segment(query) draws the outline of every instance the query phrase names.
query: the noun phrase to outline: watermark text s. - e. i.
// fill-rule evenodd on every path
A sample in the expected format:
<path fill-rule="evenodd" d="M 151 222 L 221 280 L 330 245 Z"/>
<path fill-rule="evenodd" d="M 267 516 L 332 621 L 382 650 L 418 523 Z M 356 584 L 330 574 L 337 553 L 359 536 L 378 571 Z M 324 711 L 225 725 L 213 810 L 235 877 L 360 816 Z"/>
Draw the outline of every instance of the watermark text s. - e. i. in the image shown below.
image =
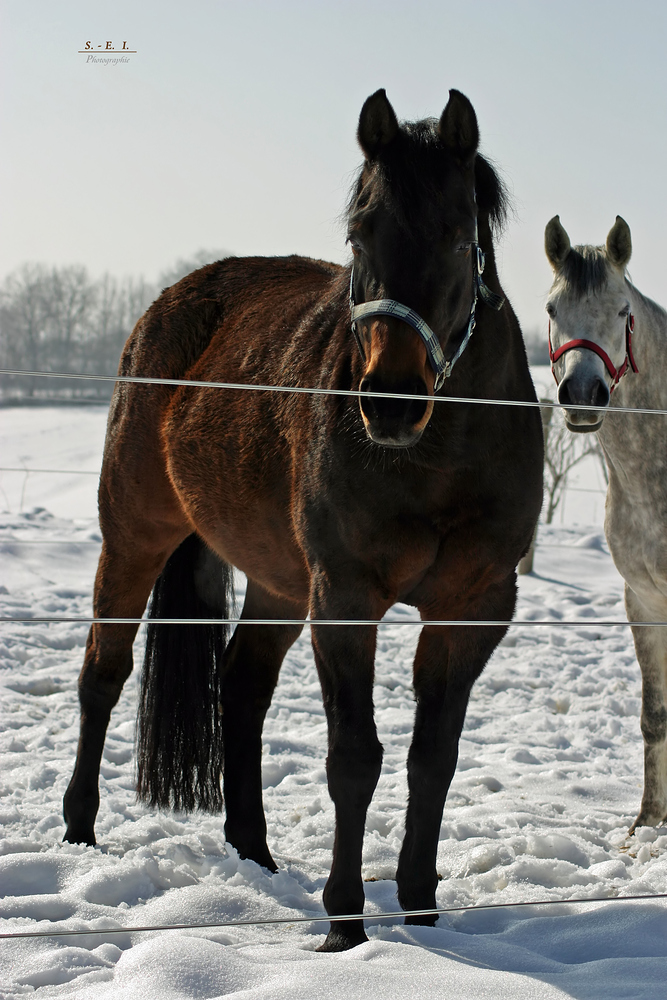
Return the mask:
<path fill-rule="evenodd" d="M 102 43 L 95 43 L 90 40 L 86 40 L 84 50 L 78 50 L 80 54 L 85 54 L 87 57 L 85 62 L 107 66 L 115 66 L 129 63 L 131 55 L 137 54 L 137 50 L 133 50 L 129 48 L 129 44 L 127 40 L 123 40 L 121 45 L 118 48 L 113 41 L 108 40 Z"/>
<path fill-rule="evenodd" d="M 123 41 L 120 48 L 115 48 L 113 41 L 106 41 L 97 45 L 89 40 L 85 42 L 85 46 L 83 50 L 79 50 L 79 54 L 83 54 L 100 51 L 109 52 L 120 52 L 128 54 L 136 54 L 136 50 L 129 50 L 127 41 Z"/>

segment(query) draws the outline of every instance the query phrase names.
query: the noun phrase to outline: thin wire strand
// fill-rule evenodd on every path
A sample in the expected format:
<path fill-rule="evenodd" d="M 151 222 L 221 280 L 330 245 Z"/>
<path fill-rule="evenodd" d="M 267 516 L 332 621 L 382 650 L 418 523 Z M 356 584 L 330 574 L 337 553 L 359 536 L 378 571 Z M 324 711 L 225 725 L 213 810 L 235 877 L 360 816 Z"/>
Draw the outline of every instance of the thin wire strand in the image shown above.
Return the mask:
<path fill-rule="evenodd" d="M 4 536 L 0 535 L 0 545 L 4 544 L 17 545 L 79 545 L 92 545 L 101 546 L 103 540 L 85 539 L 21 539 L 9 536 Z"/>
<path fill-rule="evenodd" d="M 573 898 L 550 900 L 524 901 L 441 908 L 390 911 L 375 913 L 279 917 L 250 920 L 235 920 L 135 926 L 112 928 L 13 932 L 0 933 L 0 939 L 7 939 L 118 934 L 175 930 L 189 930 L 293 924 L 299 923 L 346 922 L 357 920 L 365 921 L 418 916 L 438 916 L 455 913 L 482 911 L 508 908 L 617 902 L 667 898 L 665 893 L 621 896 Z"/>
<path fill-rule="evenodd" d="M 601 408 L 590 405 L 565 406 L 557 402 L 549 401 L 528 401 L 452 396 L 391 393 L 325 388 L 218 382 L 198 380 L 132 376 L 106 376 L 94 374 L 50 372 L 0 369 L 0 375 L 87 380 L 139 384 L 183 386 L 316 395 L 390 399 L 477 404 L 484 404 L 496 406 L 563 409 L 599 412 Z M 645 414 L 667 415 L 666 409 L 613 406 L 606 408 L 606 412 L 619 412 Z"/>
<path fill-rule="evenodd" d="M 52 539 L 48 538 L 44 539 L 23 539 L 12 536 L 5 536 L 0 533 L 0 542 L 9 542 L 19 544 L 33 544 L 37 545 L 56 544 L 91 544 L 102 545 L 102 539 Z M 564 549 L 582 549 L 575 544 L 570 544 L 554 542 L 538 541 L 539 548 L 544 548 L 548 547 Z M 599 492 L 597 490 L 585 492 Z"/>
<path fill-rule="evenodd" d="M 84 475 L 91 475 L 100 476 L 100 470 L 60 469 L 41 469 L 18 467 L 0 467 L 0 472 L 19 472 L 27 474 L 30 473 L 42 474 L 46 473 Z"/>
<path fill-rule="evenodd" d="M 346 626 L 380 626 L 393 625 L 427 626 L 526 627 L 537 626 L 560 627 L 627 627 L 631 625 L 641 627 L 667 627 L 667 621 L 631 622 L 624 620 L 503 620 L 478 620 L 366 619 L 310 619 L 230 618 L 124 618 L 106 617 L 102 618 L 73 616 L 69 617 L 34 617 L 30 618 L 0 617 L 0 624 L 96 624 L 137 625 L 146 624 L 215 626 L 221 625 Z"/>

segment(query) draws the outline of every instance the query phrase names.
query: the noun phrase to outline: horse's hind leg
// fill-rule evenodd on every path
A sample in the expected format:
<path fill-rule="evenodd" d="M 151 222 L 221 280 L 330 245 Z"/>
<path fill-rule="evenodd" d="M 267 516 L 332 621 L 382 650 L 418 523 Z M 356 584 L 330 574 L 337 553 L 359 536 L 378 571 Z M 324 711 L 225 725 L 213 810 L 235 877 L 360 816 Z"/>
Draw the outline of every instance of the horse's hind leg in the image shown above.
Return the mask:
<path fill-rule="evenodd" d="M 75 769 L 64 798 L 64 815 L 67 826 L 64 841 L 95 845 L 94 824 L 99 805 L 99 770 L 110 714 L 132 669 L 132 647 L 138 625 L 93 624 L 88 637 L 84 662 L 78 683 L 81 711 L 80 732 Z M 152 588 L 168 557 L 189 529 L 165 532 L 161 544 L 148 545 L 149 532 L 125 540 L 122 546 L 104 541 L 96 577 L 93 606 L 94 617 L 141 618 Z"/>
<path fill-rule="evenodd" d="M 263 809 L 261 768 L 262 728 L 285 654 L 303 629 L 301 625 L 238 625 L 230 642 L 225 657 L 222 687 L 224 764 L 225 836 L 243 858 L 248 858 L 274 872 L 277 868 L 266 843 L 267 828 Z M 259 585 L 249 580 L 241 618 L 262 619 L 303 619 L 307 610 L 306 603 L 294 603 L 272 596 Z"/>
<path fill-rule="evenodd" d="M 640 811 L 630 829 L 631 835 L 637 826 L 657 826 L 667 819 L 667 630 L 659 627 L 632 628 L 635 648 L 642 675 L 642 702 L 641 725 L 644 742 L 644 788 Z M 664 618 L 664 613 L 652 614 L 643 606 L 633 591 L 626 584 L 625 593 L 628 618 L 632 622 L 646 621 Z"/>

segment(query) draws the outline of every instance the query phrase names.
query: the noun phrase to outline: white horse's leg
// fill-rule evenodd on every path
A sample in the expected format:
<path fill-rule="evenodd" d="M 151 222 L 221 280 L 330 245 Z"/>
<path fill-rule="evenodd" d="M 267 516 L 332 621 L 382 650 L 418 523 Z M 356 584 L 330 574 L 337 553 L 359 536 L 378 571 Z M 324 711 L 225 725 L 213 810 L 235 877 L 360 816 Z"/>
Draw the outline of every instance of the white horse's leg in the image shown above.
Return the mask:
<path fill-rule="evenodd" d="M 632 628 L 637 657 L 642 675 L 642 702 L 641 725 L 644 742 L 644 789 L 640 811 L 630 829 L 631 835 L 637 826 L 657 826 L 667 818 L 667 628 Z M 626 583 L 625 600 L 629 622 L 635 622 L 656 620 L 655 614 L 651 614 Z M 660 617 L 665 618 L 664 610 Z"/>

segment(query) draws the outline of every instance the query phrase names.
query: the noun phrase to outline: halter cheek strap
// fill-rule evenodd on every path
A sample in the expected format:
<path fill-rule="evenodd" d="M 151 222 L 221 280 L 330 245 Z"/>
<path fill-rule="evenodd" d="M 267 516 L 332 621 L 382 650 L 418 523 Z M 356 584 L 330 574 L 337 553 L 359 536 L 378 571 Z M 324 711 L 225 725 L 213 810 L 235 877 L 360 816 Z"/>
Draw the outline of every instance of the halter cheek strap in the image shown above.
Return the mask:
<path fill-rule="evenodd" d="M 395 300 L 387 299 L 374 300 L 356 305 L 354 298 L 354 265 L 351 272 L 349 297 L 352 330 L 361 354 L 365 358 L 364 348 L 357 330 L 357 321 L 372 315 L 388 315 L 398 318 L 412 327 L 419 335 L 424 342 L 431 365 L 435 373 L 434 392 L 438 391 L 451 374 L 454 367 L 468 345 L 476 324 L 476 308 L 478 295 L 494 310 L 499 311 L 504 304 L 504 298 L 491 291 L 481 279 L 485 264 L 485 257 L 476 239 L 472 246 L 474 253 L 474 281 L 473 298 L 468 323 L 462 340 L 451 360 L 446 360 L 438 339 L 429 325 L 413 310 Z"/>
<path fill-rule="evenodd" d="M 364 350 L 357 331 L 357 321 L 372 315 L 385 315 L 397 317 L 412 327 L 421 337 L 426 347 L 430 362 L 436 374 L 435 387 L 435 392 L 451 371 L 453 361 L 448 363 L 445 359 L 443 352 L 438 340 L 430 326 L 413 310 L 395 300 L 389 299 L 374 300 L 354 306 L 353 291 L 354 271 L 351 272 L 350 296 L 352 327 L 360 351 L 364 357 Z"/>
<path fill-rule="evenodd" d="M 629 366 L 635 374 L 639 371 L 632 352 L 632 334 L 634 330 L 634 317 L 630 312 L 626 319 L 626 355 L 622 364 L 617 370 L 606 351 L 599 345 L 592 341 L 584 339 L 574 339 L 567 342 L 554 352 L 551 341 L 551 321 L 549 321 L 549 328 L 548 341 L 552 372 L 557 383 L 558 381 L 555 371 L 555 363 L 567 352 L 576 348 L 589 349 L 601 358 L 612 380 L 609 392 L 612 392 L 626 373 Z"/>

